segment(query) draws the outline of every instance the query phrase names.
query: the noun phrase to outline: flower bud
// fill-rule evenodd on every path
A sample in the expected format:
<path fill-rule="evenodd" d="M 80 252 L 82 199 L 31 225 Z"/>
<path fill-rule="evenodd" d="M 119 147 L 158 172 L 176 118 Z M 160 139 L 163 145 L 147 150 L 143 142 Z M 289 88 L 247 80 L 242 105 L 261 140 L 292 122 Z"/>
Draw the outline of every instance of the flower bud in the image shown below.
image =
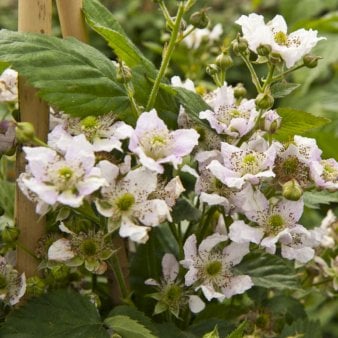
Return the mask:
<path fill-rule="evenodd" d="M 269 110 L 263 114 L 263 127 L 262 129 L 270 133 L 271 134 L 275 133 L 279 128 L 281 123 L 282 118 L 281 118 L 275 110 Z"/>
<path fill-rule="evenodd" d="M 244 53 L 248 51 L 248 44 L 247 40 L 241 37 L 239 37 L 232 41 L 232 47 L 235 54 L 238 55 L 242 53 Z"/>
<path fill-rule="evenodd" d="M 51 273 L 53 277 L 57 280 L 62 280 L 66 278 L 69 274 L 70 269 L 69 268 L 68 266 L 64 265 L 56 265 L 51 268 Z"/>
<path fill-rule="evenodd" d="M 283 60 L 280 54 L 278 53 L 271 53 L 269 56 L 269 61 L 273 64 L 278 64 L 283 62 Z"/>
<path fill-rule="evenodd" d="M 266 44 L 262 44 L 257 47 L 257 54 L 261 56 L 268 56 L 270 53 L 272 49 L 270 45 Z"/>
<path fill-rule="evenodd" d="M 208 75 L 213 76 L 217 74 L 217 72 L 218 74 L 220 70 L 219 67 L 215 64 L 211 64 L 206 67 L 206 71 Z"/>
<path fill-rule="evenodd" d="M 303 191 L 301 187 L 298 182 L 294 179 L 291 180 L 283 184 L 282 191 L 283 197 L 284 197 L 289 200 L 293 201 L 297 201 L 302 197 L 303 193 Z"/>
<path fill-rule="evenodd" d="M 26 291 L 27 295 L 35 296 L 39 296 L 43 294 L 45 291 L 45 289 L 46 285 L 44 280 L 37 276 L 33 276 L 33 277 L 28 278 L 27 283 L 27 289 Z"/>
<path fill-rule="evenodd" d="M 216 65 L 220 68 L 225 70 L 233 65 L 233 61 L 230 55 L 225 53 L 222 53 L 216 57 Z"/>
<path fill-rule="evenodd" d="M 15 130 L 16 126 L 14 122 L 12 121 L 5 120 L 0 122 L 0 156 L 4 154 L 7 155 L 11 155 L 15 152 L 16 144 L 16 134 Z"/>
<path fill-rule="evenodd" d="M 201 10 L 201 11 L 196 12 L 191 15 L 189 21 L 190 24 L 195 27 L 199 29 L 203 29 L 207 27 L 209 23 L 209 19 L 207 15 L 205 10 Z"/>
<path fill-rule="evenodd" d="M 257 108 L 266 110 L 272 107 L 274 103 L 274 99 L 270 92 L 266 92 L 265 93 L 261 93 L 256 97 L 255 101 Z"/>
<path fill-rule="evenodd" d="M 247 91 L 243 85 L 242 83 L 238 83 L 234 89 L 234 94 L 235 98 L 239 100 L 246 96 L 247 92 Z"/>
<path fill-rule="evenodd" d="M 31 123 L 27 122 L 21 122 L 17 124 L 16 129 L 16 137 L 17 141 L 21 143 L 25 143 L 33 140 L 35 136 L 35 131 L 34 127 Z"/>
<path fill-rule="evenodd" d="M 16 241 L 18 239 L 19 233 L 20 232 L 18 228 L 6 226 L 1 232 L 1 237 L 4 243 L 12 243 Z"/>
<path fill-rule="evenodd" d="M 131 69 L 123 63 L 120 63 L 116 73 L 116 80 L 121 83 L 127 83 L 131 81 L 132 77 Z"/>
<path fill-rule="evenodd" d="M 305 54 L 307 55 L 304 55 L 303 60 L 304 65 L 308 68 L 315 68 L 318 64 L 318 60 L 322 58 L 321 57 L 309 54 Z"/>

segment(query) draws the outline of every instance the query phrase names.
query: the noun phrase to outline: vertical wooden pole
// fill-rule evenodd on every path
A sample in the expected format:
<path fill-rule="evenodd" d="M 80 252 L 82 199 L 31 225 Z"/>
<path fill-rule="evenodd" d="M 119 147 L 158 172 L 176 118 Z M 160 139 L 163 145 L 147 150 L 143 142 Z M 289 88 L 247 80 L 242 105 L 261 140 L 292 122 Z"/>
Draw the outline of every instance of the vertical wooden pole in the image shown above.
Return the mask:
<path fill-rule="evenodd" d="M 36 94 L 36 90 L 28 85 L 23 78 L 19 77 L 19 96 L 20 120 L 32 123 L 35 128 L 37 137 L 41 139 L 45 140 L 47 136 L 49 127 L 49 107 Z M 29 201 L 27 199 L 17 187 L 16 196 L 16 213 L 15 218 L 16 224 L 20 231 L 19 241 L 22 246 L 33 252 L 36 248 L 37 242 L 44 232 L 45 220 L 40 218 L 35 212 L 35 205 Z M 21 32 L 31 32 L 45 34 L 50 34 L 52 25 L 52 0 L 18 0 L 18 30 Z M 37 274 L 37 266 L 38 262 L 30 255 L 18 247 L 17 252 L 17 269 L 21 272 L 25 272 L 26 276 L 29 277 Z M 16 172 L 17 176 L 25 170 L 25 160 L 22 151 L 18 151 L 17 156 Z"/>

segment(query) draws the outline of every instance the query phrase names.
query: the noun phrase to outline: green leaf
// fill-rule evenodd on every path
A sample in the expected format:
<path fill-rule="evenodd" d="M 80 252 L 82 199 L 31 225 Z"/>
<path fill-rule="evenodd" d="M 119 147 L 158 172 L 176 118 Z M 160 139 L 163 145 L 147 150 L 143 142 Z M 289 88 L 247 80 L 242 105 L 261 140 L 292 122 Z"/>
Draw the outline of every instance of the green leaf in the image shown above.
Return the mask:
<path fill-rule="evenodd" d="M 319 321 L 297 320 L 299 321 L 294 322 L 290 325 L 285 326 L 282 331 L 279 337 L 282 338 L 322 338 L 321 329 L 321 327 Z"/>
<path fill-rule="evenodd" d="M 201 211 L 193 206 L 187 199 L 183 198 L 182 198 L 178 200 L 173 208 L 172 213 L 172 215 L 174 222 L 179 222 L 184 220 L 193 221 L 199 220 L 199 219 L 201 215 Z"/>
<path fill-rule="evenodd" d="M 217 325 L 216 325 L 214 329 L 212 329 L 214 330 L 203 335 L 203 338 L 220 338 Z"/>
<path fill-rule="evenodd" d="M 116 80 L 115 67 L 112 62 L 97 50 L 73 38 L 64 39 L 29 33 L 20 33 L 3 30 L 0 33 L 0 60 L 8 62 L 35 87 L 39 89 L 40 96 L 52 105 L 69 114 L 78 116 L 97 115 L 106 113 L 111 111 L 122 112 L 130 105 L 125 89 Z"/>
<path fill-rule="evenodd" d="M 125 62 L 127 66 L 134 67 L 142 64 L 147 74 L 152 77 L 156 77 L 156 69 L 152 63 L 147 59 L 128 37 L 120 25 L 109 11 L 97 0 L 84 0 L 83 5 L 83 10 L 87 21 L 91 28 L 94 30 L 105 39 L 116 54 L 118 58 Z"/>
<path fill-rule="evenodd" d="M 31 300 L 19 309 L 12 312 L 0 328 L 0 337 L 5 338 L 44 338 L 48 337 L 59 338 L 109 338 L 108 334 L 104 328 L 97 311 L 94 305 L 87 298 L 76 293 L 64 290 L 57 291 Z"/>
<path fill-rule="evenodd" d="M 149 330 L 137 321 L 132 319 L 127 316 L 121 315 L 116 315 L 108 318 L 103 322 L 124 338 L 157 338 Z"/>
<path fill-rule="evenodd" d="M 241 273 L 248 274 L 252 279 L 255 286 L 259 286 L 265 288 L 290 289 L 296 289 L 299 287 L 298 283 L 297 276 L 291 263 L 277 256 L 264 253 L 252 253 L 247 255 L 237 268 Z"/>
<path fill-rule="evenodd" d="M 304 202 L 306 207 L 313 209 L 319 209 L 321 204 L 329 205 L 331 203 L 338 203 L 338 192 L 318 191 L 308 191 L 304 193 Z"/>
<path fill-rule="evenodd" d="M 10 182 L 1 180 L 0 183 L 0 207 L 5 210 L 5 215 L 11 218 L 14 218 L 14 209 L 15 183 Z"/>
<path fill-rule="evenodd" d="M 278 108 L 277 110 L 278 114 L 282 117 L 281 127 L 275 135 L 275 138 L 280 141 L 287 141 L 292 140 L 294 135 L 302 135 L 306 132 L 318 127 L 320 127 L 330 122 L 329 120 L 323 117 L 314 116 L 312 114 L 290 108 Z"/>
<path fill-rule="evenodd" d="M 248 322 L 244 321 L 233 331 L 225 338 L 242 338 L 244 334 L 245 328 L 246 330 L 247 323 Z"/>
<path fill-rule="evenodd" d="M 271 92 L 274 98 L 281 98 L 287 96 L 300 86 L 300 84 L 294 83 L 289 83 L 285 81 L 281 82 L 279 82 L 271 86 Z"/>

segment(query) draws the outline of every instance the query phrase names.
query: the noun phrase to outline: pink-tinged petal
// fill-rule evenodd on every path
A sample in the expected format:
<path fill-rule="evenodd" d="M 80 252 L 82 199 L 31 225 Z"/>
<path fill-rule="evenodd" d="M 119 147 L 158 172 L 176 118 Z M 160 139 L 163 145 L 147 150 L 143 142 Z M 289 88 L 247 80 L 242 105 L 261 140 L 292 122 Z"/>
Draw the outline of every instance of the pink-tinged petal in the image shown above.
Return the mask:
<path fill-rule="evenodd" d="M 75 257 L 75 253 L 72 250 L 70 241 L 64 238 L 58 240 L 51 245 L 48 250 L 48 259 L 54 261 L 65 262 Z"/>
<path fill-rule="evenodd" d="M 298 222 L 298 221 L 301 217 L 303 213 L 304 207 L 304 203 L 303 199 L 301 199 L 297 201 L 292 201 L 284 199 L 277 204 L 277 208 L 280 212 L 284 218 L 288 220 L 289 224 L 294 224 Z"/>
<path fill-rule="evenodd" d="M 147 226 L 157 226 L 166 220 L 171 220 L 170 211 L 167 204 L 163 200 L 155 199 L 153 200 L 148 200 L 141 203 L 134 208 L 138 218 L 140 222 Z"/>
<path fill-rule="evenodd" d="M 320 161 L 321 157 L 322 151 L 318 148 L 316 140 L 312 138 L 303 137 L 301 136 L 295 135 L 294 138 L 295 143 L 297 147 L 301 150 L 306 150 L 304 151 L 300 151 L 300 155 L 307 164 L 311 161 Z"/>
<path fill-rule="evenodd" d="M 275 254 L 276 250 L 276 244 L 278 241 L 280 237 L 280 234 L 276 235 L 278 236 L 270 236 L 266 237 L 261 241 L 260 245 L 265 248 L 266 251 L 271 254 Z M 283 233 L 285 237 L 285 233 L 283 231 Z"/>
<path fill-rule="evenodd" d="M 110 184 L 115 184 L 115 181 L 117 177 L 119 174 L 119 169 L 117 166 L 106 160 L 102 160 L 104 161 L 100 161 L 97 165 L 98 168 L 100 168 L 102 177 L 106 179 L 106 181 Z"/>
<path fill-rule="evenodd" d="M 194 129 L 179 129 L 170 133 L 173 136 L 172 149 L 173 154 L 176 156 L 182 157 L 187 155 L 190 154 L 194 147 L 198 144 L 198 140 L 200 136 Z"/>
<path fill-rule="evenodd" d="M 282 244 L 282 248 L 281 252 L 282 256 L 283 257 L 290 260 L 295 260 L 300 263 L 304 264 L 311 260 L 314 256 L 315 252 L 313 248 L 309 247 L 295 248 L 291 246 Z"/>
<path fill-rule="evenodd" d="M 87 196 L 89 195 L 100 188 L 101 187 L 107 185 L 107 181 L 103 178 L 99 177 L 92 176 L 94 177 L 89 177 L 84 181 L 80 181 L 76 186 L 77 189 L 79 194 L 82 196 Z"/>
<path fill-rule="evenodd" d="M 240 243 L 247 243 L 251 242 L 254 243 L 259 244 L 264 235 L 264 231 L 260 228 L 255 228 L 250 226 L 246 224 L 242 221 L 236 221 L 231 224 L 229 233 L 229 237 L 233 242 Z"/>
<path fill-rule="evenodd" d="M 75 193 L 71 190 L 67 190 L 65 191 L 64 191 L 58 196 L 57 201 L 62 204 L 70 206 L 74 208 L 80 207 L 82 205 L 84 196 L 73 194 Z"/>
<path fill-rule="evenodd" d="M 153 159 L 145 154 L 142 148 L 139 147 L 134 150 L 135 151 L 133 152 L 139 156 L 139 160 L 142 165 L 150 170 L 160 174 L 162 174 L 164 170 L 163 166 Z"/>
<path fill-rule="evenodd" d="M 233 242 L 232 243 L 224 248 L 223 252 L 226 256 L 226 261 L 230 262 L 234 266 L 240 263 L 244 256 L 249 253 L 249 243 L 242 243 L 240 244 Z"/>
<path fill-rule="evenodd" d="M 72 232 L 68 227 L 67 228 L 63 222 L 60 222 L 59 227 L 59 229 L 63 232 L 67 233 L 68 234 L 74 234 L 73 230 Z"/>
<path fill-rule="evenodd" d="M 229 208 L 229 202 L 225 197 L 218 195 L 214 193 L 213 194 L 209 194 L 202 192 L 201 191 L 200 197 L 200 201 L 208 204 L 209 205 L 220 205 L 224 206 L 225 210 Z"/>
<path fill-rule="evenodd" d="M 129 218 L 123 216 L 119 232 L 120 236 L 124 238 L 127 237 L 131 240 L 135 242 L 143 244 L 144 243 L 146 243 L 149 237 L 148 234 L 148 230 L 149 232 L 150 228 L 143 226 L 139 226 L 132 222 Z"/>
<path fill-rule="evenodd" d="M 176 201 L 178 198 L 185 190 L 179 177 L 180 176 L 175 176 L 165 187 L 165 201 L 169 207 L 173 207 L 175 205 Z"/>
<path fill-rule="evenodd" d="M 252 287 L 254 286 L 254 284 L 250 276 L 246 275 L 241 275 L 237 276 L 234 276 L 230 279 L 228 284 L 227 284 L 226 288 L 222 288 L 222 291 L 225 297 L 226 298 L 230 298 L 234 295 L 239 294 L 241 294 L 248 290 Z"/>
<path fill-rule="evenodd" d="M 204 295 L 208 301 L 210 301 L 214 298 L 220 300 L 218 301 L 223 301 L 225 297 L 223 293 L 216 292 L 213 286 L 211 285 L 201 285 L 199 288 L 201 289 Z"/>
<path fill-rule="evenodd" d="M 198 313 L 204 310 L 205 306 L 205 304 L 201 299 L 200 297 L 195 295 L 190 295 L 189 298 L 188 305 L 189 303 L 189 309 L 190 309 L 192 313 Z"/>
<path fill-rule="evenodd" d="M 176 279 L 178 275 L 179 271 L 179 264 L 176 259 L 176 257 L 172 254 L 168 253 L 163 256 L 162 263 L 162 268 L 164 279 L 168 284 L 173 283 Z"/>
<path fill-rule="evenodd" d="M 121 149 L 122 143 L 115 137 L 111 137 L 109 138 L 96 138 L 93 143 L 93 149 L 95 152 L 104 151 L 109 152 L 113 150 L 114 149 L 116 149 L 122 152 L 122 147 Z"/>
<path fill-rule="evenodd" d="M 201 253 L 210 252 L 215 246 L 222 242 L 226 241 L 228 238 L 228 236 L 226 235 L 222 235 L 218 233 L 216 233 L 212 235 L 207 237 L 203 240 L 199 246 L 198 250 L 200 254 Z"/>
<path fill-rule="evenodd" d="M 184 254 L 185 258 L 183 262 L 182 260 L 181 263 L 185 268 L 189 268 L 191 263 L 193 262 L 197 255 L 197 240 L 195 235 L 192 235 L 188 237 L 185 243 L 183 248 L 184 250 Z"/>
<path fill-rule="evenodd" d="M 239 173 L 237 173 L 231 170 L 224 166 L 219 162 L 215 160 L 213 160 L 207 167 L 207 169 L 211 171 L 211 173 L 223 183 L 231 187 L 237 188 L 241 188 L 244 183 L 244 181 L 240 176 L 239 178 Z"/>
<path fill-rule="evenodd" d="M 36 194 L 37 194 L 40 199 L 46 203 L 52 205 L 56 203 L 58 196 L 58 192 L 57 192 L 55 187 L 54 186 L 46 185 L 40 182 L 33 178 L 27 180 L 24 176 L 22 180 L 22 181 L 25 186 L 30 190 Z"/>
<path fill-rule="evenodd" d="M 64 129 L 62 125 L 58 125 L 53 129 L 51 133 L 48 134 L 48 145 L 52 148 L 63 153 L 64 154 L 67 150 L 69 146 L 73 139 L 73 137 Z"/>
<path fill-rule="evenodd" d="M 122 139 L 123 140 L 127 138 L 130 138 L 134 131 L 134 129 L 123 121 L 118 121 L 110 127 L 110 133 L 120 140 Z"/>
<path fill-rule="evenodd" d="M 185 284 L 186 286 L 190 286 L 195 283 L 198 279 L 198 270 L 196 268 L 192 267 L 191 266 L 185 276 Z"/>
<path fill-rule="evenodd" d="M 97 210 L 101 215 L 106 217 L 109 218 L 113 216 L 114 212 L 114 211 L 113 207 L 109 205 L 103 201 L 99 200 L 95 200 L 95 205 Z"/>

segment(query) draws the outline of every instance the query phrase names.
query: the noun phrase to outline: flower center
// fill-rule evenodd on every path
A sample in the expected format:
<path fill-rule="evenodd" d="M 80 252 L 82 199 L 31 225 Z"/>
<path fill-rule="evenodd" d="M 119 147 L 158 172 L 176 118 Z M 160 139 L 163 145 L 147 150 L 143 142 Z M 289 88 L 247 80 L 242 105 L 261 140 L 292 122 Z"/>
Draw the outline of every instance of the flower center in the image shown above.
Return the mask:
<path fill-rule="evenodd" d="M 274 34 L 274 39 L 276 43 L 283 46 L 287 46 L 288 44 L 288 37 L 284 32 L 280 31 Z"/>
<path fill-rule="evenodd" d="M 73 170 L 71 168 L 67 167 L 62 167 L 64 168 L 60 168 L 58 172 L 59 176 L 63 179 L 67 181 L 73 176 Z"/>
<path fill-rule="evenodd" d="M 7 280 L 4 275 L 0 274 L 0 289 L 2 289 L 6 288 L 8 283 L 7 284 Z"/>
<path fill-rule="evenodd" d="M 285 223 L 284 220 L 281 215 L 277 214 L 275 214 L 270 216 L 267 222 L 268 227 L 268 231 L 271 231 L 272 233 L 276 233 L 280 231 L 283 227 Z"/>
<path fill-rule="evenodd" d="M 98 126 L 98 121 L 96 117 L 94 116 L 87 116 L 86 118 L 82 119 L 80 123 L 81 127 L 81 129 L 92 129 Z"/>
<path fill-rule="evenodd" d="M 256 174 L 259 171 L 258 154 L 255 154 L 249 153 L 242 158 L 242 166 L 241 164 L 242 170 L 242 175 L 244 175 L 248 173 L 252 174 Z"/>
<path fill-rule="evenodd" d="M 284 160 L 283 165 L 282 163 L 282 168 L 285 174 L 288 175 L 294 175 L 297 171 L 299 163 L 299 160 L 295 157 L 291 156 Z"/>
<path fill-rule="evenodd" d="M 205 269 L 207 274 L 212 277 L 217 275 L 221 272 L 222 268 L 222 263 L 219 261 L 213 261 L 208 263 Z"/>
<path fill-rule="evenodd" d="M 81 247 L 80 249 L 83 255 L 88 257 L 89 256 L 94 256 L 97 252 L 97 245 L 93 239 L 86 239 L 81 243 Z"/>
<path fill-rule="evenodd" d="M 168 155 L 170 148 L 169 150 L 168 144 L 169 146 L 170 137 L 169 133 L 165 131 L 161 131 L 161 135 L 157 130 L 155 133 L 151 133 L 150 135 L 145 135 L 143 140 L 141 140 L 144 150 L 145 154 L 150 157 L 156 160 L 160 159 Z"/>
<path fill-rule="evenodd" d="M 171 285 L 169 285 L 165 290 L 165 296 L 167 303 L 175 303 L 180 300 L 180 299 L 182 295 L 182 288 L 175 284 Z"/>
<path fill-rule="evenodd" d="M 119 211 L 127 211 L 132 207 L 135 202 L 135 197 L 130 193 L 125 193 L 116 200 L 116 205 Z"/>
<path fill-rule="evenodd" d="M 338 178 L 338 170 L 325 161 L 322 161 L 323 167 L 323 176 L 326 181 L 330 181 L 337 182 Z"/>

